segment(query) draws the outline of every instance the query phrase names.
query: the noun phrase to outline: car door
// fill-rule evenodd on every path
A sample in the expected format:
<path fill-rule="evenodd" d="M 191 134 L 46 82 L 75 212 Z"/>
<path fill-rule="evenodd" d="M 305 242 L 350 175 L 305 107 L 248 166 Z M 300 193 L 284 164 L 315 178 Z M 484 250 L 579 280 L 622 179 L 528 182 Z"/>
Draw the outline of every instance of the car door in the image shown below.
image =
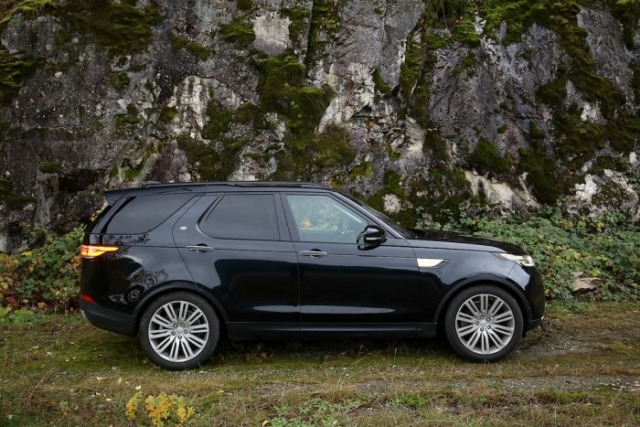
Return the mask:
<path fill-rule="evenodd" d="M 404 240 L 388 234 L 385 243 L 374 246 L 364 246 L 357 243 L 358 237 L 367 224 L 376 224 L 374 220 L 356 208 L 327 193 L 304 194 L 298 193 L 286 193 L 283 198 L 285 203 L 287 219 L 298 258 L 300 277 L 301 332 L 321 336 L 343 332 L 351 335 L 361 333 L 369 335 L 377 333 L 410 336 L 415 335 L 418 318 L 419 282 L 419 271 L 413 250 Z"/>
<path fill-rule="evenodd" d="M 272 337 L 289 337 L 297 334 L 300 324 L 297 257 L 284 220 L 282 205 L 273 193 L 242 193 L 235 193 L 203 196 L 174 226 L 174 237 L 177 246 L 196 283 L 209 289 L 224 311 L 226 327 L 232 339 L 250 339 Z"/>

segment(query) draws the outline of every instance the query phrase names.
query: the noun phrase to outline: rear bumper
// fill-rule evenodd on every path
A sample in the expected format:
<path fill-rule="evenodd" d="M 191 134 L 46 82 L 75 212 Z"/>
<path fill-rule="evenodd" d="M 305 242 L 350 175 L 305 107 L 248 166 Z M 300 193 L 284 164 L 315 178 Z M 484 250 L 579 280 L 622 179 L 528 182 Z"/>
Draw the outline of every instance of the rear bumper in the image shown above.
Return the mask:
<path fill-rule="evenodd" d="M 101 307 L 99 305 L 80 300 L 80 308 L 83 315 L 88 322 L 94 326 L 109 331 L 124 335 L 133 336 L 137 335 L 138 323 L 136 317 L 128 314 Z"/>

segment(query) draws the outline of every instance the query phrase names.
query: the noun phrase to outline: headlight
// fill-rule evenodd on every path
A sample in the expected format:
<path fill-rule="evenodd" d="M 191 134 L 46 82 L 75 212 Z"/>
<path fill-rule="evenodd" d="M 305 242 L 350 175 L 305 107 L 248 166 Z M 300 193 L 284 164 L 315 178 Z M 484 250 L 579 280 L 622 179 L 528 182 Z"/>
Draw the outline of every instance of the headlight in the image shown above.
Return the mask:
<path fill-rule="evenodd" d="M 533 267 L 536 265 L 535 264 L 531 256 L 527 255 L 515 255 L 507 253 L 500 253 L 499 256 L 505 259 L 516 262 L 523 266 L 528 267 Z"/>

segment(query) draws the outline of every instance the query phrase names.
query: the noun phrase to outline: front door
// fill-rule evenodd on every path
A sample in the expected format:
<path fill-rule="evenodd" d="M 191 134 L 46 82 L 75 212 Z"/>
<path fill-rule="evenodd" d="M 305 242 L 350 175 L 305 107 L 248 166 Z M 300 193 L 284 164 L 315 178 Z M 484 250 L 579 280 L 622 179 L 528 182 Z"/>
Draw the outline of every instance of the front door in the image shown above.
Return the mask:
<path fill-rule="evenodd" d="M 298 258 L 300 277 L 300 295 L 302 331 L 320 336 L 344 332 L 352 335 L 360 332 L 369 336 L 376 332 L 386 335 L 414 336 L 418 319 L 419 283 L 419 271 L 413 249 L 401 238 L 396 239 L 389 235 L 387 241 L 378 246 L 365 248 L 357 243 L 358 236 L 368 224 L 374 224 L 373 220 L 334 197 L 322 194 L 288 194 L 284 197 L 287 210 L 287 218 Z"/>

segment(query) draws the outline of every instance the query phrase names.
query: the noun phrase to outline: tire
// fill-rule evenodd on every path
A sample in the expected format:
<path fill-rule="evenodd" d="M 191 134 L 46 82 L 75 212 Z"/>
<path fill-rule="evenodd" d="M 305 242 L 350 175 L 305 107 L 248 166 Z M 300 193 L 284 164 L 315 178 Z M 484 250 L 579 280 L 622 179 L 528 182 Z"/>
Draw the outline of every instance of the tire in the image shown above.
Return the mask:
<path fill-rule="evenodd" d="M 445 317 L 445 330 L 448 341 L 454 350 L 465 359 L 477 362 L 492 362 L 500 360 L 512 352 L 518 345 L 523 335 L 523 319 L 522 312 L 517 302 L 507 291 L 492 285 L 482 285 L 465 289 L 455 296 L 448 307 Z"/>
<path fill-rule="evenodd" d="M 143 314 L 140 322 L 139 335 L 140 343 L 150 359 L 157 365 L 168 370 L 184 370 L 198 367 L 210 357 L 217 345 L 220 333 L 220 324 L 217 316 L 211 305 L 200 296 L 187 292 L 176 292 L 161 296 L 152 302 Z"/>

